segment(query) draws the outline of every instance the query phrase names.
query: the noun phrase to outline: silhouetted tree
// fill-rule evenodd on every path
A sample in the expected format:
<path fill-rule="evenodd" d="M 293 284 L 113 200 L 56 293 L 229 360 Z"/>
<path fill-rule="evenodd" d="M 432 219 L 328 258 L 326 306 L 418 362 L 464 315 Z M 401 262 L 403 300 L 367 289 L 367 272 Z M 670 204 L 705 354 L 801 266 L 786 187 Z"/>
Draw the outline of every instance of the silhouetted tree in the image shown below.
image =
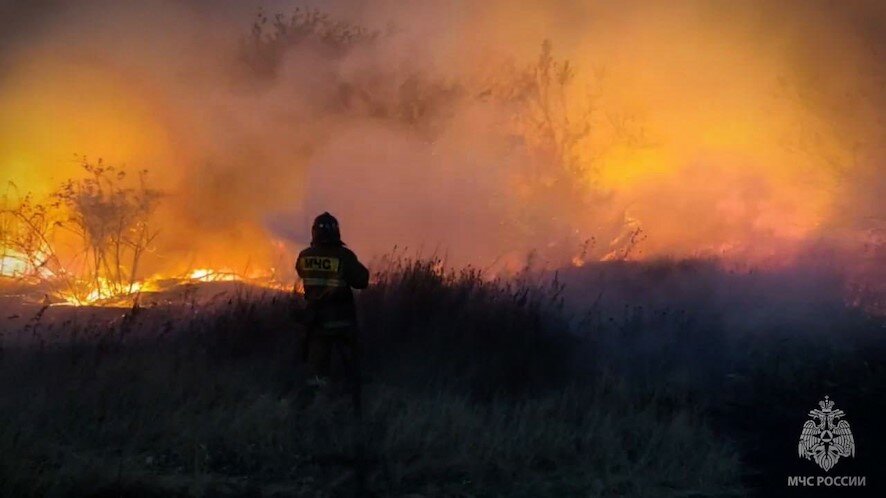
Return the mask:
<path fill-rule="evenodd" d="M 132 292 L 141 259 L 158 232 L 151 224 L 151 217 L 160 198 L 160 192 L 147 186 L 147 170 L 140 171 L 134 187 L 126 182 L 127 175 L 125 171 L 104 163 L 101 159 L 93 164 L 83 157 L 81 166 L 90 175 L 83 179 L 67 181 L 54 195 L 68 210 L 69 217 L 64 226 L 76 233 L 84 244 L 89 267 L 89 277 L 100 294 L 118 295 Z"/>

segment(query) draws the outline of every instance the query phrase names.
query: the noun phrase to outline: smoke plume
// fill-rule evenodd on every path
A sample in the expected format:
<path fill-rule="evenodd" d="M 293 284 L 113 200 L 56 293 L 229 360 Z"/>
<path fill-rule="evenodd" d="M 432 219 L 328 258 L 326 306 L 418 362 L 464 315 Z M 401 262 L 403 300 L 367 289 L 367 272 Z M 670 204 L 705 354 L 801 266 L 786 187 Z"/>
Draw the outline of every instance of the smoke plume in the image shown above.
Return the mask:
<path fill-rule="evenodd" d="M 175 272 L 197 267 L 289 269 L 293 252 L 308 243 L 310 219 L 323 210 L 339 216 L 346 242 L 367 258 L 400 246 L 447 257 L 453 264 L 515 269 L 533 252 L 549 266 L 606 258 L 717 256 L 753 263 L 785 263 L 825 243 L 867 268 L 882 270 L 884 126 L 883 8 L 880 2 L 549 2 L 238 2 L 154 1 L 7 2 L 0 5 L 0 177 L 25 190 L 44 194 L 79 172 L 74 153 L 149 171 L 151 181 L 167 194 L 157 218 L 162 230 L 146 272 Z"/>

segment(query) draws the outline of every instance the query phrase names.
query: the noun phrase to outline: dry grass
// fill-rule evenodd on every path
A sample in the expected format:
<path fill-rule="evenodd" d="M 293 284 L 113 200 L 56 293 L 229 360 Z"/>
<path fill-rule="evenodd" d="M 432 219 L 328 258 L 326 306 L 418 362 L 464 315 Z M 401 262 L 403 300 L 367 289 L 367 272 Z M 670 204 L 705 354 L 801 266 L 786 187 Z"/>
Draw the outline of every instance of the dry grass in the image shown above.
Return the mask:
<path fill-rule="evenodd" d="M 849 379 L 868 390 L 883 373 L 875 365 L 848 367 L 857 353 L 828 356 L 831 346 L 810 339 L 800 351 L 758 341 L 738 342 L 706 321 L 710 336 L 697 335 L 693 322 L 678 317 L 664 324 L 630 314 L 596 330 L 592 338 L 570 333 L 561 284 L 487 282 L 478 272 L 445 273 L 434 260 L 389 262 L 373 287 L 360 295 L 367 371 L 364 416 L 358 424 L 346 397 L 322 397 L 305 406 L 300 399 L 303 378 L 288 298 L 278 294 L 245 294 L 208 306 L 157 307 L 108 321 L 71 321 L 52 331 L 54 339 L 5 349 L 0 366 L 0 495 L 18 496 L 350 496 L 359 485 L 376 496 L 666 496 L 744 495 L 740 419 L 767 395 L 781 396 L 797 383 Z M 694 376 L 677 358 L 728 343 L 734 347 L 719 371 L 708 366 L 723 362 L 704 360 Z M 646 336 L 653 329 L 663 347 Z M 37 324 L 35 338 L 49 334 Z M 738 358 L 755 357 L 744 368 Z M 644 368 L 626 360 L 634 355 Z"/>

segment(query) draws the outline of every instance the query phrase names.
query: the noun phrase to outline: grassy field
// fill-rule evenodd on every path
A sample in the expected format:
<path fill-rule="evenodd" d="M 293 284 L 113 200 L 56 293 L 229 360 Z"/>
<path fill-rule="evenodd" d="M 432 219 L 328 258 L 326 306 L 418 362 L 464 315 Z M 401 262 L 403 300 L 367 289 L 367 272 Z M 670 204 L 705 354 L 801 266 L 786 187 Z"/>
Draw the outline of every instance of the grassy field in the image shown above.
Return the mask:
<path fill-rule="evenodd" d="M 796 458 L 796 443 L 807 412 L 827 393 L 847 412 L 859 445 L 858 457 L 838 464 L 842 474 L 875 476 L 874 449 L 885 443 L 879 421 L 886 378 L 882 321 L 843 306 L 825 277 L 735 275 L 704 262 L 599 265 L 552 276 L 521 274 L 508 281 L 488 281 L 478 271 L 440 272 L 438 261 L 385 261 L 373 287 L 359 294 L 365 374 L 363 418 L 356 420 L 348 396 L 326 395 L 306 403 L 293 301 L 284 294 L 245 288 L 199 304 L 195 301 L 116 311 L 80 309 L 70 317 L 32 318 L 15 334 L 6 333 L 0 367 L 0 496 L 528 496 L 784 496 L 786 475 L 814 473 L 814 465 Z"/>

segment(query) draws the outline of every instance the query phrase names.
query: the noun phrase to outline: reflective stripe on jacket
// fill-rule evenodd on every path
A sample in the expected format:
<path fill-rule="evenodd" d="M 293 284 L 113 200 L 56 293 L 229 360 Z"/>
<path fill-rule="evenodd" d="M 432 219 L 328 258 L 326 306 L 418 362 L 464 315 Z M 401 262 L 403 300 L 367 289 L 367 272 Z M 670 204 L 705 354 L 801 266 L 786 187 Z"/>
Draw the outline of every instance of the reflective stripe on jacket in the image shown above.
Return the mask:
<path fill-rule="evenodd" d="M 352 288 L 362 289 L 368 285 L 369 272 L 358 260 L 354 253 L 341 244 L 314 245 L 301 251 L 296 262 L 296 270 L 303 282 L 306 302 L 315 317 L 314 325 L 326 329 L 350 326 L 356 322 L 356 313 Z"/>

